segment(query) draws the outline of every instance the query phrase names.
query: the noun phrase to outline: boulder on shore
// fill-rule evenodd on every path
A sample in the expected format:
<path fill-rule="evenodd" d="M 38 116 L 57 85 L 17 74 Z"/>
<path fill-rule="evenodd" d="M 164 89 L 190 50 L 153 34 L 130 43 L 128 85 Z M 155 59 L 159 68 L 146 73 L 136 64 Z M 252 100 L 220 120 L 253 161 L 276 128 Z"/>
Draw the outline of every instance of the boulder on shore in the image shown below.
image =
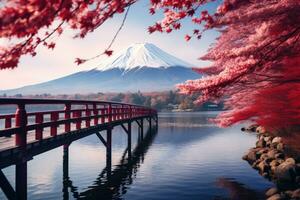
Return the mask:
<path fill-rule="evenodd" d="M 278 193 L 279 192 L 277 188 L 276 187 L 272 187 L 274 188 L 270 188 L 269 190 L 266 190 L 268 191 L 264 194 L 268 197 L 270 197 Z"/>
<path fill-rule="evenodd" d="M 293 192 L 291 196 L 292 199 L 300 199 L 300 189 L 298 189 L 294 191 Z"/>
<path fill-rule="evenodd" d="M 257 169 L 262 176 L 275 182 L 277 186 L 266 191 L 266 196 L 267 200 L 300 200 L 300 159 L 295 159 L 287 156 L 289 152 L 283 142 L 282 137 L 275 137 L 267 133 L 263 127 L 259 126 L 256 129 L 258 139 L 254 148 L 250 149 L 247 153 L 243 158 L 245 160 L 255 169 Z"/>
<path fill-rule="evenodd" d="M 266 200 L 282 200 L 281 196 L 279 195 L 281 194 L 277 194 L 273 195 Z"/>
<path fill-rule="evenodd" d="M 266 129 L 264 127 L 260 126 L 259 126 L 256 128 L 256 132 L 260 134 L 262 134 L 266 133 Z"/>
<path fill-rule="evenodd" d="M 273 137 L 272 143 L 281 143 L 282 142 L 282 138 L 280 137 L 275 137 L 274 139 Z"/>
<path fill-rule="evenodd" d="M 287 159 L 276 168 L 275 172 L 275 176 L 279 182 L 285 182 L 283 181 L 293 182 L 295 180 L 296 174 L 296 165 L 294 159 L 290 158 L 292 159 Z"/>

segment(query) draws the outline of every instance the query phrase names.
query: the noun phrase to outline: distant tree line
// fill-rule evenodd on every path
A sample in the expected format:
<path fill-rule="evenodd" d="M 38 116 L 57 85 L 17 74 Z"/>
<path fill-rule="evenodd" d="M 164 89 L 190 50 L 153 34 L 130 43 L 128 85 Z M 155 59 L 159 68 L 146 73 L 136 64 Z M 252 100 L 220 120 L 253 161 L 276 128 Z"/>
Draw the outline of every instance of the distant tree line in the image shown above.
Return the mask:
<path fill-rule="evenodd" d="M 148 106 L 152 107 L 160 111 L 196 111 L 219 110 L 223 109 L 223 103 L 216 104 L 211 102 L 207 102 L 201 105 L 198 105 L 193 102 L 198 98 L 198 94 L 188 95 L 181 94 L 176 91 L 155 92 L 151 92 L 143 93 L 139 91 L 132 93 L 131 92 L 125 93 L 102 93 L 80 94 L 66 95 L 68 94 L 58 95 L 52 95 L 47 93 L 43 94 L 35 95 L 29 95 L 25 96 L 21 94 L 17 94 L 12 97 L 21 98 L 41 98 L 64 99 L 89 100 L 95 100 L 110 101 L 128 103 L 141 105 Z M 2 97 L 8 97 L 5 93 Z"/>

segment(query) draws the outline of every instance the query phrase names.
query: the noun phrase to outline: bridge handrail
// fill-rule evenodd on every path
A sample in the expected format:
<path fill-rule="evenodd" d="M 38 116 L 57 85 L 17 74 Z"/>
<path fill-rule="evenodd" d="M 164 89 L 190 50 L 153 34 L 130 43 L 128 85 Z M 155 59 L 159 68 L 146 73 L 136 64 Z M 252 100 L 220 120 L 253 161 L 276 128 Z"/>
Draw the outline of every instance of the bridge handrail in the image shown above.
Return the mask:
<path fill-rule="evenodd" d="M 93 123 L 93 126 L 106 123 L 110 123 L 114 121 L 125 119 L 131 119 L 135 117 L 143 117 L 157 114 L 156 110 L 148 107 L 133 104 L 105 101 L 75 100 L 51 99 L 34 99 L 12 98 L 0 98 L 0 107 L 6 105 L 16 105 L 17 107 L 15 114 L 10 113 L 6 114 L 0 114 L 0 120 L 4 120 L 4 128 L 0 128 L 0 137 L 15 135 L 15 146 L 26 146 L 27 140 L 27 131 L 35 131 L 35 140 L 42 140 L 45 127 L 46 128 L 50 128 L 50 136 L 55 137 L 58 133 L 58 127 L 63 124 L 64 127 L 64 134 L 70 132 L 72 128 L 71 123 L 75 124 L 75 130 L 79 130 L 82 126 L 82 122 L 85 122 L 85 128 L 89 128 Z M 61 109 L 36 111 L 26 112 L 26 106 L 31 105 L 58 105 L 60 104 L 65 106 L 64 110 Z M 72 106 L 84 106 L 84 108 L 72 108 Z M 35 122 L 31 123 L 28 123 L 29 118 L 30 120 Z"/>
<path fill-rule="evenodd" d="M 136 106 L 142 108 L 150 108 L 142 105 L 125 103 L 110 101 L 105 101 L 85 100 L 78 100 L 66 99 L 68 100 L 62 99 L 40 99 L 32 98 L 34 99 L 22 98 L 0 98 L 0 105 L 8 105 L 27 104 L 33 105 L 36 104 L 63 104 L 70 103 L 73 105 L 94 104 L 92 103 L 101 104 L 108 104 L 117 105 Z"/>

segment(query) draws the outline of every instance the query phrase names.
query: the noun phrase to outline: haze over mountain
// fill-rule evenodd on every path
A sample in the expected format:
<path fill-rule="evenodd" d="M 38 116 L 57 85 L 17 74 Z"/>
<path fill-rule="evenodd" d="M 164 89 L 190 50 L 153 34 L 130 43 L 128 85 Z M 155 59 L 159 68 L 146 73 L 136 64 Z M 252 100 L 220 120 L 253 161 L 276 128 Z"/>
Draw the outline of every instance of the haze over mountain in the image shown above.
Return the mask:
<path fill-rule="evenodd" d="M 47 93 L 54 94 L 71 94 L 80 93 L 84 94 L 88 93 L 107 92 L 133 92 L 140 91 L 144 92 L 169 90 L 174 89 L 176 84 L 187 80 L 200 78 L 201 76 L 190 68 L 192 65 L 169 54 L 159 48 L 153 44 L 147 43 L 136 43 L 123 50 L 100 63 L 98 67 L 88 71 L 83 71 L 60 78 L 42 83 L 9 90 L 4 90 L 0 92 L 2 94 L 6 93 L 7 95 L 24 94 L 22 95 Z"/>

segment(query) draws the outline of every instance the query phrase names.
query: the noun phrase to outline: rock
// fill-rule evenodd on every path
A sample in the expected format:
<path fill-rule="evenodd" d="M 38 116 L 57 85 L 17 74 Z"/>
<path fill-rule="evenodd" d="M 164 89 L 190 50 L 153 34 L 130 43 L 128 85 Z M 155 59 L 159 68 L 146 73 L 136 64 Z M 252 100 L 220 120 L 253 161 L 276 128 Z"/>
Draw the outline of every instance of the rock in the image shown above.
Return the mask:
<path fill-rule="evenodd" d="M 264 127 L 260 126 L 259 126 L 256 128 L 256 132 L 260 134 L 262 134 L 266 133 L 266 129 Z"/>
<path fill-rule="evenodd" d="M 273 149 L 277 149 L 277 147 L 278 143 L 273 143 L 271 142 L 267 145 Z"/>
<path fill-rule="evenodd" d="M 261 173 L 262 172 L 267 172 L 268 170 L 269 168 L 270 170 L 270 167 L 266 161 L 261 161 L 257 166 Z"/>
<path fill-rule="evenodd" d="M 252 165 L 252 166 L 254 169 L 258 169 L 258 165 L 260 162 L 260 160 L 256 160 Z"/>
<path fill-rule="evenodd" d="M 288 190 L 284 192 L 290 199 L 293 193 L 293 191 L 289 190 Z"/>
<path fill-rule="evenodd" d="M 282 142 L 282 138 L 280 137 L 275 137 L 274 139 L 273 137 L 272 143 L 281 143 Z"/>
<path fill-rule="evenodd" d="M 265 137 L 264 136 L 264 140 L 267 142 L 271 141 L 273 139 L 269 136 Z"/>
<path fill-rule="evenodd" d="M 262 176 L 267 179 L 270 177 L 268 173 L 266 172 L 265 172 L 261 174 L 263 175 Z"/>
<path fill-rule="evenodd" d="M 256 146 L 258 147 L 262 147 L 260 148 L 266 147 L 266 143 L 263 139 L 259 139 L 261 140 L 257 141 Z"/>
<path fill-rule="evenodd" d="M 282 199 L 280 195 L 281 194 L 277 194 L 273 195 L 266 200 L 281 200 Z"/>
<path fill-rule="evenodd" d="M 268 153 L 265 153 L 261 155 L 260 158 L 262 160 L 267 160 L 269 158 L 267 154 Z"/>
<path fill-rule="evenodd" d="M 296 164 L 296 173 L 299 177 L 300 175 L 300 164 Z"/>
<path fill-rule="evenodd" d="M 257 156 L 256 151 L 255 149 L 250 149 L 248 152 L 243 158 L 245 157 L 245 161 L 246 159 L 250 164 L 251 162 L 251 164 L 257 160 Z"/>
<path fill-rule="evenodd" d="M 263 139 L 267 136 L 263 135 L 259 135 L 258 140 L 265 140 Z"/>
<path fill-rule="evenodd" d="M 273 158 L 273 160 L 278 152 L 277 150 L 273 149 L 271 150 L 267 153 L 267 154 L 269 158 Z"/>
<path fill-rule="evenodd" d="M 277 146 L 277 150 L 282 151 L 284 150 L 284 144 L 282 143 L 278 143 Z"/>
<path fill-rule="evenodd" d="M 278 158 L 277 160 L 279 163 L 280 164 L 281 164 L 285 161 L 282 159 Z"/>
<path fill-rule="evenodd" d="M 275 156 L 276 159 L 284 159 L 284 157 L 285 157 L 283 153 L 277 153 Z"/>
<path fill-rule="evenodd" d="M 242 126 L 241 131 L 256 132 L 257 125 L 251 125 L 247 127 L 243 127 Z"/>
<path fill-rule="evenodd" d="M 279 162 L 276 160 L 272 160 L 270 163 L 271 168 L 272 167 L 275 166 L 275 167 L 279 165 Z"/>
<path fill-rule="evenodd" d="M 298 190 L 293 191 L 291 198 L 294 199 L 300 199 L 300 189 L 296 189 Z"/>
<path fill-rule="evenodd" d="M 291 158 L 288 158 L 284 161 L 291 164 L 296 165 L 296 163 L 295 159 Z M 295 165 L 295 167 L 296 167 L 296 166 Z"/>
<path fill-rule="evenodd" d="M 288 181 L 290 182 L 294 180 L 295 178 L 295 164 L 291 159 L 289 160 L 287 159 L 286 161 L 282 163 L 277 167 L 275 171 L 275 175 L 278 180 L 278 181 L 282 182 L 283 181 Z"/>
<path fill-rule="evenodd" d="M 267 153 L 269 151 L 265 148 L 260 149 L 257 153 L 260 154 Z"/>
<path fill-rule="evenodd" d="M 278 193 L 279 192 L 277 188 L 276 187 L 272 187 L 274 188 L 270 188 L 269 190 L 266 190 L 268 191 L 264 194 L 268 197 L 270 197 Z"/>

